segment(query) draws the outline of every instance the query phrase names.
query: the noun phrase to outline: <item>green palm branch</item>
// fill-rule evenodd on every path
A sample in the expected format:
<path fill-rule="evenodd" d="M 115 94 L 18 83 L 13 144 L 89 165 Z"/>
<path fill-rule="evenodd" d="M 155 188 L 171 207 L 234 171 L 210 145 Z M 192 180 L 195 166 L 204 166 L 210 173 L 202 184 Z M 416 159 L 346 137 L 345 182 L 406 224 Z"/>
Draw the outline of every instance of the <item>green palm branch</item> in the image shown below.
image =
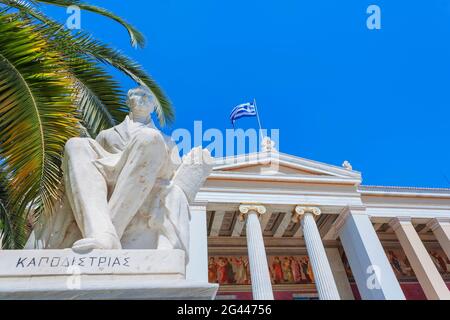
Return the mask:
<path fill-rule="evenodd" d="M 79 1 L 44 1 L 36 0 L 32 1 L 18 0 L 0 0 L 0 4 L 5 3 L 38 21 L 44 23 L 47 28 L 48 36 L 52 38 L 52 44 L 59 45 L 59 49 L 80 56 L 87 56 L 94 59 L 102 64 L 110 65 L 128 76 L 137 83 L 148 87 L 154 93 L 157 100 L 157 106 L 156 111 L 160 125 L 174 122 L 174 112 L 170 101 L 159 86 L 138 63 L 129 58 L 118 50 L 114 49 L 98 40 L 93 39 L 91 35 L 81 30 L 74 34 L 67 30 L 60 24 L 54 21 L 31 3 L 40 2 L 50 3 L 61 6 L 63 5 L 79 5 L 82 9 L 84 4 Z M 132 38 L 143 39 L 143 36 L 132 27 L 120 19 L 130 34 Z M 109 17 L 117 21 L 118 18 L 111 13 L 106 16 L 106 10 L 97 7 L 97 10 L 105 12 L 105 16 Z M 143 42 L 137 42 L 138 44 L 143 45 Z M 90 6 L 90 12 L 94 7 Z"/>
<path fill-rule="evenodd" d="M 126 28 L 131 40 L 131 44 L 135 47 L 137 46 L 141 47 L 141 48 L 145 46 L 145 37 L 133 26 L 120 17 L 105 9 L 97 6 L 90 5 L 81 1 L 75 0 L 34 0 L 34 2 L 47 4 L 54 5 L 62 7 L 68 7 L 74 5 L 78 6 L 80 9 L 98 14 L 104 16 L 117 22 Z"/>
<path fill-rule="evenodd" d="M 8 173 L 9 203 L 18 221 L 22 219 L 28 205 L 37 199 L 36 206 L 45 210 L 50 210 L 55 200 L 59 199 L 58 189 L 61 179 L 60 162 L 64 144 L 69 138 L 77 135 L 76 127 L 78 122 L 76 115 L 77 109 L 72 100 L 71 84 L 65 67 L 58 57 L 58 53 L 53 51 L 47 42 L 32 25 L 25 24 L 14 15 L 1 14 L 0 19 L 0 87 L 0 127 L 1 137 L 0 144 L 1 158 L 4 162 L 1 170 Z"/>
<path fill-rule="evenodd" d="M 126 113 L 125 94 L 118 83 L 107 71 L 106 66 L 112 66 L 130 77 L 139 84 L 147 86 L 155 95 L 159 103 L 157 111 L 161 125 L 173 121 L 174 116 L 172 106 L 163 92 L 151 77 L 135 62 L 118 51 L 95 39 L 83 31 L 72 33 L 39 10 L 38 2 L 60 6 L 76 5 L 83 9 L 103 15 L 121 24 L 128 30 L 133 46 L 144 46 L 144 38 L 135 28 L 109 11 L 77 1 L 0 0 L 0 234 L 5 248 L 20 248 L 26 239 L 28 221 L 36 219 L 43 213 L 51 213 L 62 195 L 62 178 L 61 165 L 65 142 L 70 138 L 82 134 L 84 129 L 93 138 L 98 132 L 114 125 L 123 119 Z"/>

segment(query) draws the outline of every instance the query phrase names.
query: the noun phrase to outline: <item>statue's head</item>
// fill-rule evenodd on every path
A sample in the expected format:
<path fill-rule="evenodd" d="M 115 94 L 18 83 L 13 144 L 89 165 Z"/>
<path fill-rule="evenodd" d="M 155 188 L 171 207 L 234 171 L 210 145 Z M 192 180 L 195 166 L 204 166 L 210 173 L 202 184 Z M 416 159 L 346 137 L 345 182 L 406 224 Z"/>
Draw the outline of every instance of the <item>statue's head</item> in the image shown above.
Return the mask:
<path fill-rule="evenodd" d="M 146 115 L 150 114 L 154 112 L 157 105 L 157 100 L 153 93 L 147 88 L 143 86 L 141 86 L 134 89 L 129 90 L 128 95 L 127 104 L 133 114 L 140 115 L 146 114 Z"/>

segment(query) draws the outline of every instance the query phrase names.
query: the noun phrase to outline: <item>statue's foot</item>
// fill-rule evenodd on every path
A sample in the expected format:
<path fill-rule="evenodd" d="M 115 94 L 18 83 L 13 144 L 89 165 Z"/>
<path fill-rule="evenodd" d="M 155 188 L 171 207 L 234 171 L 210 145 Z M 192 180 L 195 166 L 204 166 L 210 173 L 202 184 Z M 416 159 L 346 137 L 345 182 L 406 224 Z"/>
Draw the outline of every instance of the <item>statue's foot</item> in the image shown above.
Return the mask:
<path fill-rule="evenodd" d="M 85 238 L 75 242 L 72 248 L 75 252 L 88 252 L 96 249 L 103 250 L 118 250 L 122 248 L 120 242 L 118 238 L 111 235 L 106 234 L 106 235 L 99 236 L 94 238 Z"/>

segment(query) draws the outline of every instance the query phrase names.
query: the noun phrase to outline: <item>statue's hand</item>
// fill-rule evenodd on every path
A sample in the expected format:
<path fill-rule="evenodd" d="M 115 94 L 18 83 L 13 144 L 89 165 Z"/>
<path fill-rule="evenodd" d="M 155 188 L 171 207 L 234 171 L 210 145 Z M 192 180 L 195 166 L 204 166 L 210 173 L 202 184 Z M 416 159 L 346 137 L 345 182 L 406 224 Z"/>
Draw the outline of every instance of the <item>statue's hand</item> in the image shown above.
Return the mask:
<path fill-rule="evenodd" d="M 200 147 L 196 147 L 191 150 L 188 154 L 183 157 L 183 164 L 193 166 L 203 166 L 207 167 L 211 166 L 212 167 L 214 163 L 214 159 L 212 157 L 210 153 L 207 149 L 203 149 Z"/>
<path fill-rule="evenodd" d="M 196 195 L 213 169 L 214 161 L 209 151 L 200 147 L 198 147 L 193 149 L 184 157 L 181 165 L 178 169 L 172 181 L 173 184 L 179 186 L 185 193 L 190 203 L 194 201 Z"/>

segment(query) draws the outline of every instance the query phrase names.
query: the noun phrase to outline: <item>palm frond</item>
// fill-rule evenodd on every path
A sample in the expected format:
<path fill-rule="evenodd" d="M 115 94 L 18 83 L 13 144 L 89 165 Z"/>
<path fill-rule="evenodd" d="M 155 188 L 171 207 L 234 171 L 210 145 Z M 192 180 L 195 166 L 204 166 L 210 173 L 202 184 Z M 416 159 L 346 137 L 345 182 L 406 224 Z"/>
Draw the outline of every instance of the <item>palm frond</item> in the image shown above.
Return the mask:
<path fill-rule="evenodd" d="M 5 6 L 5 11 L 12 8 L 19 10 L 19 13 L 22 14 L 28 15 L 42 22 L 47 23 L 53 23 L 52 19 L 51 19 L 42 12 L 36 8 L 36 4 L 35 1 L 27 0 L 29 1 L 23 0 L 0 0 L 0 4 L 4 4 L 6 7 Z"/>
<path fill-rule="evenodd" d="M 10 249 L 16 247 L 17 243 L 16 242 L 13 222 L 11 219 L 11 214 L 7 207 L 8 200 L 7 185 L 7 181 L 5 173 L 3 169 L 0 169 L 0 230 L 1 248 L 6 249 Z M 0 168 L 2 165 L 0 162 Z"/>
<path fill-rule="evenodd" d="M 140 85 L 146 86 L 154 93 L 158 103 L 156 110 L 160 124 L 163 126 L 167 123 L 172 123 L 175 117 L 172 104 L 163 91 L 141 66 L 118 50 L 116 50 L 98 40 L 93 39 L 90 34 L 83 31 L 78 31 L 75 35 L 34 7 L 23 5 L 22 0 L 0 0 L 0 2 L 8 2 L 13 3 L 16 8 L 25 12 L 32 17 L 40 21 L 45 23 L 47 36 L 52 40 L 52 44 L 55 46 L 56 50 L 64 52 L 67 56 L 73 56 L 84 57 L 88 60 L 93 58 L 102 63 L 112 66 L 125 74 Z"/>
<path fill-rule="evenodd" d="M 94 61 L 90 60 L 73 57 L 66 60 L 69 70 L 73 76 L 73 80 L 75 84 L 75 97 L 82 119 L 82 123 L 91 137 L 95 137 L 100 131 L 111 127 L 122 121 L 126 115 L 128 110 L 125 101 L 125 97 L 118 82 L 113 79 L 107 72 Z"/>
<path fill-rule="evenodd" d="M 60 59 L 58 53 L 53 51 L 46 40 L 39 33 L 34 26 L 17 19 L 16 15 L 0 14 L 0 157 L 6 164 L 8 179 L 9 207 L 13 209 L 19 222 L 21 215 L 24 219 L 31 203 L 35 205 L 37 212 L 51 212 L 55 202 L 61 198 L 60 185 L 62 174 L 60 167 L 62 154 L 66 141 L 77 134 L 77 109 L 73 102 L 71 89 L 73 84 L 64 64 Z"/>
<path fill-rule="evenodd" d="M 34 2 L 38 2 L 52 5 L 64 7 L 68 7 L 74 5 L 78 6 L 80 9 L 95 13 L 113 20 L 125 27 L 130 37 L 133 48 L 138 46 L 142 48 L 145 46 L 145 38 L 142 33 L 129 23 L 120 17 L 109 11 L 103 8 L 96 6 L 91 5 L 78 0 L 34 0 Z"/>
<path fill-rule="evenodd" d="M 175 117 L 173 107 L 169 99 L 161 88 L 141 66 L 118 50 L 114 49 L 100 41 L 94 39 L 88 34 L 80 30 L 74 35 L 68 31 L 60 28 L 56 25 L 49 27 L 48 31 L 53 35 L 52 42 L 59 43 L 58 50 L 64 50 L 67 54 L 80 56 L 89 58 L 93 58 L 102 63 L 112 66 L 125 74 L 140 85 L 147 86 L 154 94 L 158 102 L 156 110 L 159 121 L 162 127 L 167 123 L 172 123 Z M 66 45 L 70 42 L 70 46 Z"/>

